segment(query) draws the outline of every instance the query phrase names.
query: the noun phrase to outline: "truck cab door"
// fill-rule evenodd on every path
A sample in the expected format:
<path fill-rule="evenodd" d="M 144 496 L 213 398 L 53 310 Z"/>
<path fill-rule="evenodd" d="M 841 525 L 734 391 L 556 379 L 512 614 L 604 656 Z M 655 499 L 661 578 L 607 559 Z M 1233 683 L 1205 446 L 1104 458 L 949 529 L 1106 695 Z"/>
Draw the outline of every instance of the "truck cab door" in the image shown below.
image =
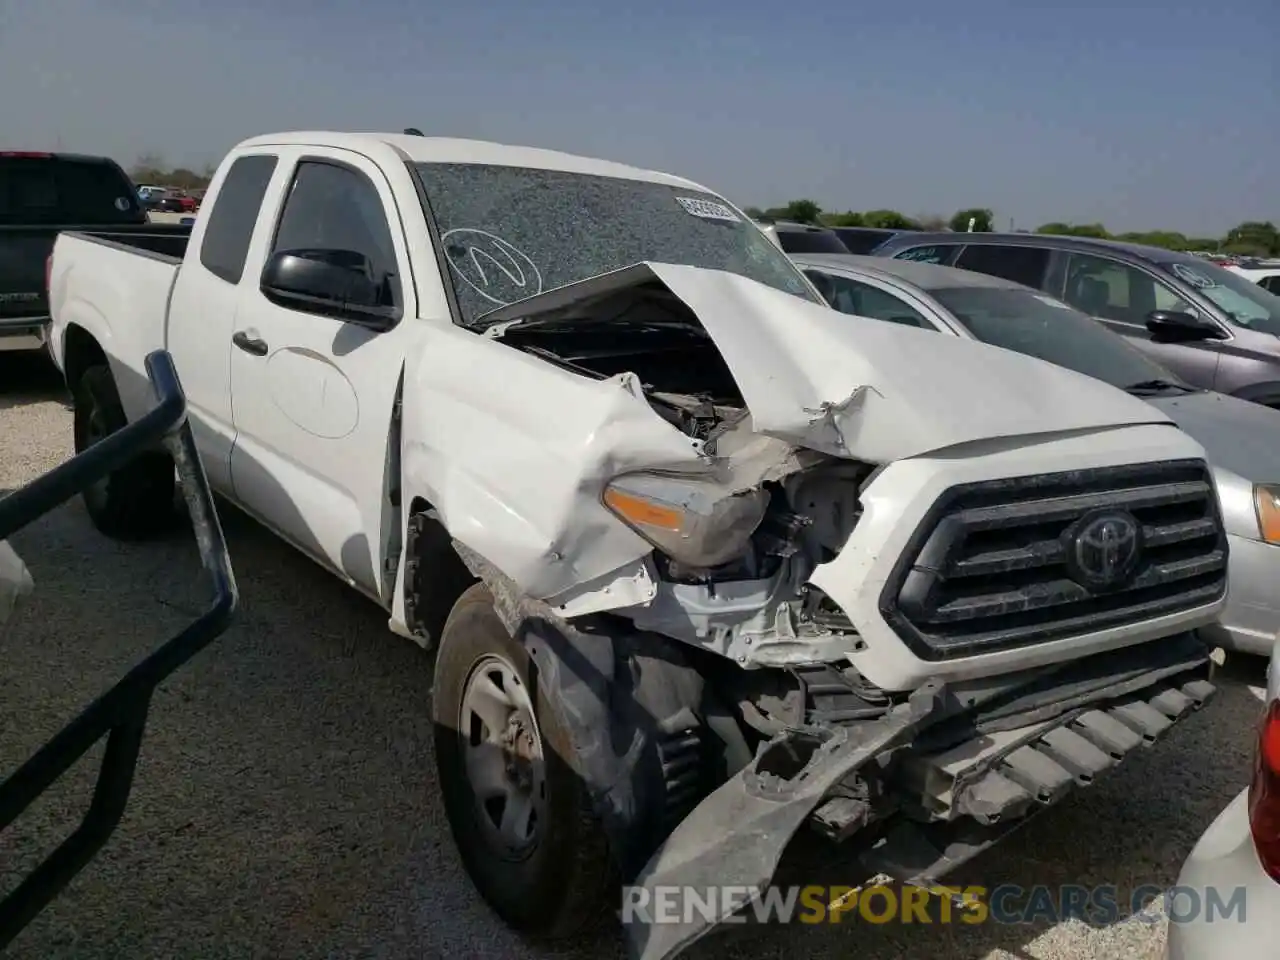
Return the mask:
<path fill-rule="evenodd" d="M 256 282 L 244 286 L 231 341 L 231 398 L 236 434 L 230 467 L 236 500 L 269 527 L 367 593 L 381 597 L 381 536 L 398 459 L 391 446 L 393 413 L 403 364 L 402 318 L 417 315 L 406 247 L 394 191 L 379 167 L 367 158 L 338 148 L 298 147 L 282 163 L 255 236 L 253 261 L 257 277 L 275 252 L 298 251 L 335 262 L 362 262 L 383 285 L 390 322 L 380 331 L 345 317 L 341 302 L 321 296 L 282 296 Z"/>
<path fill-rule="evenodd" d="M 243 153 L 230 162 L 216 188 L 215 200 L 206 219 L 192 230 L 189 247 L 171 296 L 166 327 L 166 347 L 180 370 L 190 410 L 190 423 L 212 488 L 223 495 L 232 493 L 230 463 L 234 439 L 229 382 L 232 349 L 230 339 L 245 289 L 257 287 L 256 273 L 245 266 L 261 208 L 279 162 L 275 155 L 266 151 Z"/>

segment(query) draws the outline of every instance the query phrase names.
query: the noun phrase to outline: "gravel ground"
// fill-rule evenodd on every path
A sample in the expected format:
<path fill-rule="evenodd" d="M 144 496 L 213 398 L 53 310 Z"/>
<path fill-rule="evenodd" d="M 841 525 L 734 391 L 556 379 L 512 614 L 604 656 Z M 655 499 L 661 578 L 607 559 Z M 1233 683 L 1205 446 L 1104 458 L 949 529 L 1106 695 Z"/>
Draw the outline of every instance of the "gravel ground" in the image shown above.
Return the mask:
<path fill-rule="evenodd" d="M 242 613 L 229 633 L 157 692 L 134 792 L 125 820 L 101 856 L 10 948 L 14 960 L 66 958 L 443 958 L 622 957 L 612 935 L 575 953 L 535 951 L 500 927 L 477 901 L 459 865 L 434 791 L 426 705 L 431 668 L 421 650 L 387 632 L 380 611 L 230 509 L 223 517 L 243 598 Z M 182 537 L 145 545 L 116 545 L 93 532 L 78 501 L 23 530 L 14 540 L 38 584 L 36 595 L 0 641 L 0 770 L 11 769 L 127 666 L 201 606 L 194 544 Z M 1132 759 L 1109 779 L 1072 797 L 966 868 L 962 880 L 970 883 L 1169 885 L 1197 836 L 1246 781 L 1262 663 L 1246 658 L 1220 673 L 1220 697 L 1151 752 Z M 728 929 L 686 954 L 694 960 L 796 957 L 928 960 L 1050 960 L 1160 957 L 1163 925 L 1129 920 L 1098 929 L 1079 921 L 1016 927 L 866 926 Z M 70 419 L 52 372 L 36 359 L 0 355 L 0 493 L 21 484 L 70 455 Z M 66 831 L 85 804 L 92 771 L 87 763 L 0 839 L 0 886 Z"/>

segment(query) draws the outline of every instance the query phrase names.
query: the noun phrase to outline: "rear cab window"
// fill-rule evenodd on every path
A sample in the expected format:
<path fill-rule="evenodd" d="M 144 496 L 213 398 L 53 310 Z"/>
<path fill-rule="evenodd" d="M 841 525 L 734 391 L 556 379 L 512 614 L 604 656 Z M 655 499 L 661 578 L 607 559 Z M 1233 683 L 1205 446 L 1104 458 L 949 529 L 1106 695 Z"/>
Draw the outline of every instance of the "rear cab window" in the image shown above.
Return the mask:
<path fill-rule="evenodd" d="M 270 154 L 241 155 L 232 163 L 209 211 L 200 250 L 200 263 L 211 273 L 229 284 L 238 284 L 242 276 L 249 247 L 267 188 L 278 163 L 278 157 Z"/>
<path fill-rule="evenodd" d="M 146 219 L 133 184 L 117 164 L 105 158 L 0 151 L 0 225 L 66 225 L 105 226 L 144 223 Z"/>

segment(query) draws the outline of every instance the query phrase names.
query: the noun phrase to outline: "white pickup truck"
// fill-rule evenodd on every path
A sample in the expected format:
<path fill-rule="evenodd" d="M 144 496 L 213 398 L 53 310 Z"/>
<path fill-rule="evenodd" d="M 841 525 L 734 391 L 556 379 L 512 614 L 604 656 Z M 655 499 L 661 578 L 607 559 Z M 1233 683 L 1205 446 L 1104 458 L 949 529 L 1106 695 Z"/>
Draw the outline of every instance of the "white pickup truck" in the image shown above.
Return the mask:
<path fill-rule="evenodd" d="M 1227 588 L 1227 544 L 1203 450 L 1152 406 L 1069 370 L 981 344 L 839 315 L 734 205 L 684 178 L 543 150 L 417 136 L 315 132 L 266 136 L 242 143 L 221 163 L 182 260 L 87 235 L 62 234 L 50 262 L 51 350 L 75 399 L 75 444 L 82 450 L 145 409 L 144 356 L 162 347 L 176 359 L 208 478 L 217 491 L 386 609 L 391 629 L 435 650 L 433 712 L 438 783 L 462 859 L 479 892 L 510 925 L 537 935 L 567 935 L 604 914 L 622 882 L 632 908 L 667 885 L 764 887 L 791 837 L 806 822 L 845 846 L 851 868 L 925 884 L 1159 735 L 1212 694 L 1208 652 L 1195 631 L 1221 612 Z M 157 450 L 84 495 L 90 518 L 106 534 L 131 538 L 161 529 L 172 517 L 174 466 Z M 728 905 L 661 924 L 634 908 L 628 933 L 636 957 L 671 957 L 721 919 Z"/>

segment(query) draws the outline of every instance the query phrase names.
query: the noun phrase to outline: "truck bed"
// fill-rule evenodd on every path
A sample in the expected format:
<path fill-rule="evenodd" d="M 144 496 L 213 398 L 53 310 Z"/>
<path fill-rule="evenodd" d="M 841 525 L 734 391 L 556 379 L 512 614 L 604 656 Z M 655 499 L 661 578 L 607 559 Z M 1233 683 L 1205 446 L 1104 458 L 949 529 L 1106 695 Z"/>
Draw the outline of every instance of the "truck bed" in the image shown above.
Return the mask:
<path fill-rule="evenodd" d="M 78 323 L 95 326 L 114 341 L 108 354 L 122 403 L 131 420 L 147 410 L 149 382 L 141 361 L 151 352 L 166 348 L 169 299 L 180 268 L 188 236 L 177 231 L 112 231 L 64 232 L 57 236 L 50 265 L 49 304 L 52 320 L 47 331 L 51 356 L 62 357 L 68 326 Z"/>
<path fill-rule="evenodd" d="M 36 334 L 50 316 L 46 282 L 46 263 L 60 234 L 70 232 L 167 258 L 181 259 L 190 236 L 190 225 L 144 223 L 106 227 L 84 227 L 72 224 L 29 226 L 0 225 L 0 349 L 4 349 L 4 341 L 16 342 Z"/>

